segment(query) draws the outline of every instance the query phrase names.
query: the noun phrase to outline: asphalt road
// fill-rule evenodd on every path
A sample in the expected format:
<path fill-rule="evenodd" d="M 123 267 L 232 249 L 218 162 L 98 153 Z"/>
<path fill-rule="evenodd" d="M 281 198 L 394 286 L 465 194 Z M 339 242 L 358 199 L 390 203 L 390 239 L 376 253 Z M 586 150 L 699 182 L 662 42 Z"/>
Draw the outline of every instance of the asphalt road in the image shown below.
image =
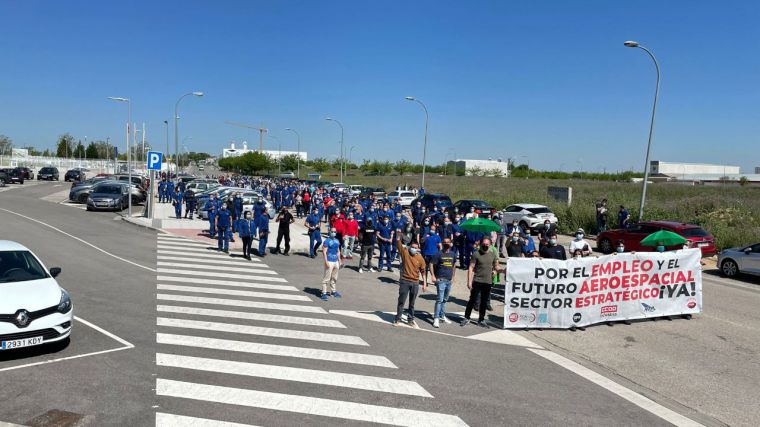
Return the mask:
<path fill-rule="evenodd" d="M 369 421 L 393 424 L 482 425 L 667 425 L 664 417 L 687 426 L 690 418 L 706 425 L 745 424 L 758 417 L 744 401 L 751 398 L 750 385 L 757 382 L 756 332 L 757 328 L 755 283 L 731 283 L 711 277 L 705 281 L 706 312 L 690 321 L 657 321 L 624 326 L 588 328 L 585 332 L 549 331 L 529 333 L 447 325 L 436 332 L 423 320 L 423 330 L 390 327 L 386 313 L 394 311 L 397 292 L 392 273 L 369 274 L 343 269 L 339 285 L 345 297 L 324 302 L 317 299 L 322 268 L 319 262 L 302 256 L 270 256 L 257 263 L 226 256 L 182 238 L 158 237 L 156 232 L 123 222 L 118 214 L 86 211 L 54 202 L 49 196 L 66 188 L 52 182 L 0 192 L 1 238 L 25 243 L 49 266 L 63 267 L 59 282 L 71 292 L 77 317 L 100 328 L 77 322 L 70 345 L 0 356 L 0 420 L 23 424 L 51 410 L 68 411 L 88 425 L 156 425 L 157 413 L 161 425 L 186 425 L 190 420 L 205 419 L 268 426 L 317 425 L 351 425 Z M 431 293 L 420 296 L 418 310 L 432 311 Z M 629 401 L 642 402 L 640 393 L 657 402 L 647 410 Z M 33 366 L 25 365 L 109 350 L 113 351 Z M 620 385 L 635 393 L 627 400 L 621 397 Z M 618 383 L 608 383 L 598 373 Z"/>

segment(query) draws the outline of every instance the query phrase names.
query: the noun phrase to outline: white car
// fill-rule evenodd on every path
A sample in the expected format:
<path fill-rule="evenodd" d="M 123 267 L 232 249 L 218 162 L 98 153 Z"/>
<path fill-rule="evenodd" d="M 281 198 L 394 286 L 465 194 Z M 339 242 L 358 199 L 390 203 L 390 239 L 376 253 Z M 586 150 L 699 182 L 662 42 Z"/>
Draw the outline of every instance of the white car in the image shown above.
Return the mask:
<path fill-rule="evenodd" d="M 400 206 L 410 206 L 416 197 L 415 193 L 411 191 L 401 191 L 393 191 L 389 193 L 387 197 L 388 201 L 392 203 L 393 201 L 398 199 Z"/>
<path fill-rule="evenodd" d="M 502 221 L 507 224 L 517 220 L 520 226 L 524 230 L 528 230 L 533 231 L 544 223 L 548 219 L 552 224 L 556 224 L 558 220 L 554 213 L 546 206 L 535 204 L 515 204 L 507 207 L 501 212 Z"/>
<path fill-rule="evenodd" d="M 348 185 L 344 183 L 334 183 L 330 185 L 327 185 L 325 189 L 329 192 L 331 192 L 334 188 L 338 192 L 343 192 L 347 190 L 348 189 Z"/>
<path fill-rule="evenodd" d="M 348 188 L 348 194 L 352 196 L 356 196 L 360 195 L 365 186 L 361 185 L 350 185 Z"/>
<path fill-rule="evenodd" d="M 16 242 L 1 240 L 0 245 L 0 351 L 17 349 L 51 343 L 67 339 L 71 334 L 73 318 L 73 306 L 68 293 L 60 287 L 55 278 L 61 272 L 61 268 L 52 268 L 48 271 L 40 260 L 27 248 Z"/>

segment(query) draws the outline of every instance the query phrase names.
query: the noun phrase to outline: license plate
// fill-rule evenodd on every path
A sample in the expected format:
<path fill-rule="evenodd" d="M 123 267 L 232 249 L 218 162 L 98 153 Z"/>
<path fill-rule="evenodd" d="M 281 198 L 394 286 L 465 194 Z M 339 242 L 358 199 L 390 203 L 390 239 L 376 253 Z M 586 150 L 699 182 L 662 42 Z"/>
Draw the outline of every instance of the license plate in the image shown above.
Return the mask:
<path fill-rule="evenodd" d="M 5 350 L 27 347 L 43 344 L 43 339 L 42 335 L 37 337 L 34 337 L 22 339 L 5 341 L 1 341 L 0 349 Z"/>
<path fill-rule="evenodd" d="M 709 243 L 704 242 L 702 243 L 698 243 L 698 246 L 701 247 L 705 247 L 709 245 Z"/>

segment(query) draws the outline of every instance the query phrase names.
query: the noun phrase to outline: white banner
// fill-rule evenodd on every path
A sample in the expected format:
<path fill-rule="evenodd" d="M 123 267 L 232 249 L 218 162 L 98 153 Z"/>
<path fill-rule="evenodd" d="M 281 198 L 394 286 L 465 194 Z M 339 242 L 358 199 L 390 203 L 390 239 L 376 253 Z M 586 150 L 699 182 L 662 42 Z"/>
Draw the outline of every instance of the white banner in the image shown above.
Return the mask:
<path fill-rule="evenodd" d="M 573 259 L 567 261 L 533 258 L 508 258 L 507 265 L 504 328 L 567 328 L 603 322 L 697 313 L 701 312 L 702 302 L 701 250 L 696 248 L 662 253 L 650 252 L 629 253 Z"/>

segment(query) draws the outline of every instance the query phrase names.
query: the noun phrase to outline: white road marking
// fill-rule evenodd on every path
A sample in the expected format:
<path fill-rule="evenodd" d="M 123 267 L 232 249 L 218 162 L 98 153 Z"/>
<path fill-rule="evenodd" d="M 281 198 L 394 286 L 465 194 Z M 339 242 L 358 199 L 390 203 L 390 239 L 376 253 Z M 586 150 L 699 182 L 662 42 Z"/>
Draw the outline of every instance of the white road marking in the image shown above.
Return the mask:
<path fill-rule="evenodd" d="M 258 269 L 251 269 L 247 270 L 248 274 L 228 273 L 213 271 L 208 271 L 205 269 L 197 269 L 193 270 L 189 269 L 177 269 L 160 267 L 157 269 L 158 273 L 177 274 L 186 274 L 218 278 L 244 279 L 248 279 L 254 275 L 262 274 L 267 275 L 277 275 L 277 272 L 272 270 L 262 268 Z M 275 281 L 286 281 L 285 279 Z M 270 281 L 272 278 L 268 278 Z"/>
<path fill-rule="evenodd" d="M 560 355 L 548 350 L 528 349 L 530 351 L 590 381 L 620 397 L 678 427 L 697 427 L 702 425 L 655 402 L 575 362 Z"/>
<path fill-rule="evenodd" d="M 238 375 L 324 385 L 397 394 L 426 397 L 434 397 L 421 386 L 417 382 L 379 377 L 309 369 L 305 369 L 274 365 L 241 362 L 157 353 L 155 363 L 159 366 L 164 366 Z"/>
<path fill-rule="evenodd" d="M 212 250 L 208 250 L 203 253 L 194 253 L 190 254 L 186 252 L 181 251 L 175 248 L 172 250 L 164 250 L 158 247 L 157 253 L 167 255 L 177 255 L 182 256 L 186 259 L 192 259 L 205 258 L 212 259 L 222 261 L 222 260 L 233 261 L 237 259 L 230 257 L 225 254 L 221 254 L 217 252 Z M 252 257 L 252 262 L 261 262 L 261 260 Z"/>
<path fill-rule="evenodd" d="M 73 239 L 78 241 L 99 251 L 107 255 L 119 260 L 137 267 L 145 269 L 149 271 L 155 272 L 156 270 L 152 268 L 142 265 L 118 256 L 96 246 L 80 238 L 70 234 L 58 228 L 46 223 L 12 211 L 6 209 L 0 208 L 0 210 L 13 214 L 44 226 L 54 230 Z"/>
<path fill-rule="evenodd" d="M 179 269 L 158 268 L 157 273 L 174 274 L 187 274 L 197 276 L 201 276 L 219 278 L 242 279 L 247 280 L 255 280 L 279 282 L 287 282 L 286 279 L 279 277 L 273 277 L 259 276 L 259 274 L 274 275 L 278 274 L 274 271 L 262 270 L 251 271 L 251 274 L 240 274 L 224 273 L 204 271 L 190 271 Z"/>
<path fill-rule="evenodd" d="M 251 291 L 232 289 L 215 288 L 188 286 L 157 284 L 157 289 L 160 290 L 184 292 L 216 294 L 221 295 L 241 296 L 255 298 L 260 298 L 284 300 L 303 301 L 311 302 L 310 298 L 304 295 L 292 294 L 283 294 Z"/>
<path fill-rule="evenodd" d="M 468 336 L 465 338 L 476 340 L 508 345 L 539 349 L 543 348 L 539 345 L 534 343 L 528 339 L 512 331 L 502 329 Z"/>
<path fill-rule="evenodd" d="M 199 242 L 192 242 L 176 240 L 170 240 L 158 238 L 158 245 L 183 246 L 183 247 L 203 249 L 209 246 L 217 246 L 217 241 L 207 243 Z"/>
<path fill-rule="evenodd" d="M 267 269 L 270 267 L 257 264 L 250 264 L 239 267 L 232 267 L 227 265 L 223 266 L 202 265 L 193 263 L 179 263 L 158 261 L 157 265 L 160 267 L 176 267 L 192 269 L 198 269 L 207 271 L 211 270 L 213 271 L 217 270 L 222 271 L 238 272 L 251 273 L 249 272 L 259 273 L 263 269 Z M 268 272 L 264 274 L 278 274 L 275 272 Z"/>
<path fill-rule="evenodd" d="M 195 256 L 170 256 L 158 254 L 156 258 L 160 261 L 173 261 L 192 262 L 197 267 L 204 267 L 208 265 L 221 266 L 227 265 L 234 266 L 258 268 L 268 267 L 266 264 L 254 262 L 239 258 L 227 258 L 227 259 L 216 257 L 214 259 L 203 257 L 203 258 Z"/>
<path fill-rule="evenodd" d="M 159 249 L 163 249 L 180 250 L 186 253 L 211 253 L 213 252 L 224 256 L 227 254 L 219 253 L 217 249 L 219 247 L 215 244 L 203 245 L 190 245 L 170 243 L 158 242 L 157 247 Z"/>
<path fill-rule="evenodd" d="M 157 333 L 157 343 L 162 344 L 205 348 L 217 350 L 259 354 L 315 360 L 322 362 L 334 362 L 393 368 L 398 368 L 387 357 L 366 354 L 310 348 L 278 345 L 193 336 Z"/>
<path fill-rule="evenodd" d="M 320 307 L 262 302 L 254 301 L 227 299 L 202 297 L 181 295 L 165 294 L 158 294 L 156 299 L 167 301 L 171 301 L 197 303 L 217 305 L 257 308 L 273 310 L 301 312 L 306 313 L 315 313 L 326 314 L 327 312 Z"/>
<path fill-rule="evenodd" d="M 77 316 L 74 316 L 75 323 L 81 323 L 93 329 L 122 344 L 121 347 L 77 355 L 59 358 L 4 368 L 0 368 L 0 372 L 14 370 L 29 367 L 43 365 L 63 361 L 76 359 L 103 354 L 113 352 L 135 348 L 134 345 L 112 333 L 111 333 L 96 325 Z"/>
<path fill-rule="evenodd" d="M 157 281 L 165 281 L 200 284 L 250 288 L 263 289 L 286 291 L 298 291 L 298 289 L 293 286 L 287 285 L 279 285 L 259 283 L 253 283 L 240 281 L 224 280 L 217 280 L 201 278 L 174 276 L 159 276 L 157 276 Z"/>
<path fill-rule="evenodd" d="M 220 310 L 191 307 L 178 306 L 158 305 L 156 311 L 204 316 L 223 317 L 261 321 L 283 323 L 311 326 L 338 328 L 346 328 L 346 326 L 336 320 L 321 319 L 268 314 L 260 313 Z"/>
<path fill-rule="evenodd" d="M 308 341 L 314 341 L 349 345 L 370 346 L 364 340 L 356 336 L 314 332 L 286 329 L 261 327 L 255 326 L 236 324 L 203 321 L 182 319 L 157 317 L 157 326 L 202 330 L 230 333 L 264 336 L 278 338 L 294 339 Z"/>
<path fill-rule="evenodd" d="M 456 416 L 436 413 L 364 404 L 326 399 L 226 387 L 167 380 L 158 378 L 156 382 L 156 395 L 175 397 L 267 409 L 359 421 L 364 421 L 377 424 L 386 424 L 415 427 L 433 426 L 437 427 L 466 426 L 463 420 Z"/>
<path fill-rule="evenodd" d="M 156 427 L 186 427 L 190 426 L 195 427 L 257 427 L 252 425 L 221 421 L 184 416 L 162 413 L 156 413 Z"/>

